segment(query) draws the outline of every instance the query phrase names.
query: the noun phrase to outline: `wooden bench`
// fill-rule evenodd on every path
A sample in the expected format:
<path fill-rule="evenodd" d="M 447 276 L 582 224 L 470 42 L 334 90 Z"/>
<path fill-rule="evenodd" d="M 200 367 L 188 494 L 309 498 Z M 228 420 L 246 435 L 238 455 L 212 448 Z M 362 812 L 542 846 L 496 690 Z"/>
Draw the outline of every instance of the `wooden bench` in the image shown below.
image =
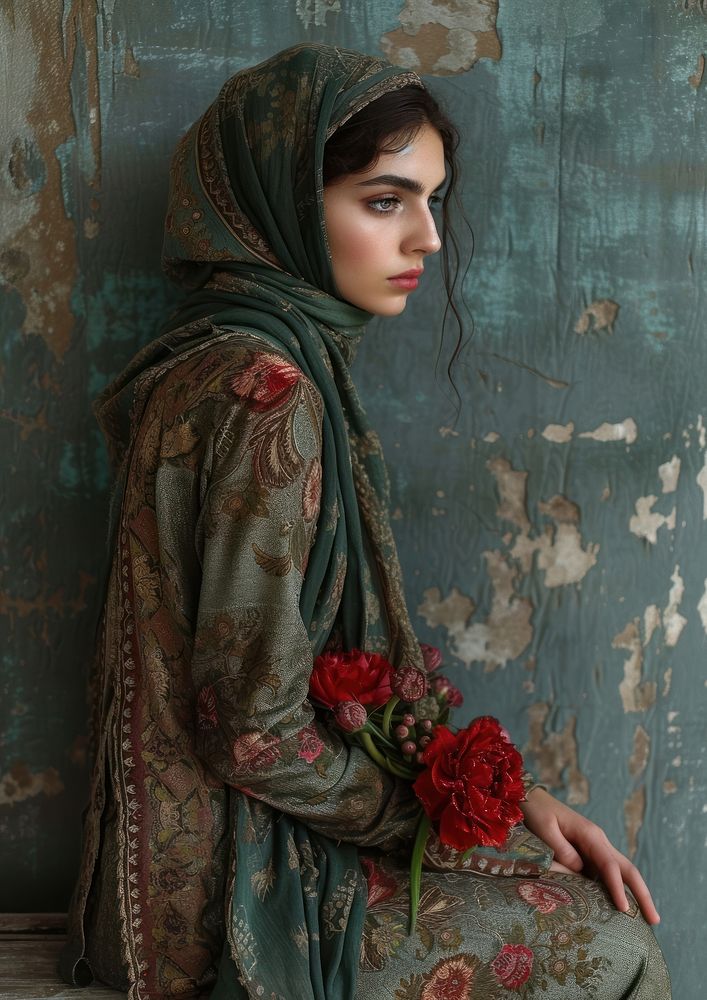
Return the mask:
<path fill-rule="evenodd" d="M 71 987 L 61 981 L 56 971 L 59 954 L 65 942 L 66 914 L 1 914 L 0 919 L 0 999 L 5 1000 L 85 1000 L 124 1000 L 125 994 L 97 985 L 81 988 Z"/>

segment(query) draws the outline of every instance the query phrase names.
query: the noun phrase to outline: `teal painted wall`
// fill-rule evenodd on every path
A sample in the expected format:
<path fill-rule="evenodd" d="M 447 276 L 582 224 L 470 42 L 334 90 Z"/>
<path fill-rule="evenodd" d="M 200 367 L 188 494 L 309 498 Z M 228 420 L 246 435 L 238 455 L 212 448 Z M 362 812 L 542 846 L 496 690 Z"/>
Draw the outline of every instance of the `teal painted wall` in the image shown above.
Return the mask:
<path fill-rule="evenodd" d="M 0 592 L 3 667 L 0 683 L 0 909 L 64 910 L 78 859 L 79 816 L 87 790 L 87 681 L 106 526 L 108 466 L 89 400 L 152 333 L 174 296 L 158 271 L 169 156 L 176 140 L 232 72 L 300 39 L 330 41 L 418 64 L 463 131 L 464 203 L 477 243 L 465 287 L 476 330 L 455 375 L 464 402 L 457 422 L 443 362 L 435 375 L 442 297 L 428 288 L 398 320 L 373 324 L 355 367 L 363 395 L 384 439 L 392 477 L 396 527 L 413 619 L 422 638 L 442 646 L 471 712 L 501 716 L 553 791 L 596 819 L 645 872 L 664 919 L 659 932 L 679 998 L 699 995 L 696 952 L 706 923 L 707 431 L 705 288 L 707 81 L 703 81 L 707 20 L 697 0 L 575 1 L 456 0 L 310 0 L 140 4 L 133 0 L 34 0 L 0 6 L 0 50 L 10 88 L 0 101 L 0 254 L 2 337 Z"/>

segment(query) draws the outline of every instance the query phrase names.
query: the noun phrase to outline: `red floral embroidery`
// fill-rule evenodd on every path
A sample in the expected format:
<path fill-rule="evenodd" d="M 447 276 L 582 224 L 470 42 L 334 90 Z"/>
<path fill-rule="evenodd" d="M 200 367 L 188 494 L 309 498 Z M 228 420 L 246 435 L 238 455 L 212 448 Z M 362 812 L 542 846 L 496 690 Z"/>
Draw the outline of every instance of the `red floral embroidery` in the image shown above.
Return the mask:
<path fill-rule="evenodd" d="M 322 740 L 317 734 L 315 727 L 311 725 L 304 728 L 297 733 L 297 739 L 299 743 L 298 757 L 305 760 L 307 763 L 311 763 L 318 758 L 324 748 L 324 744 Z"/>
<path fill-rule="evenodd" d="M 212 686 L 206 686 L 201 689 L 198 695 L 197 702 L 197 724 L 200 729 L 212 729 L 218 727 L 218 718 L 215 695 Z"/>
<path fill-rule="evenodd" d="M 306 522 L 312 521 L 318 514 L 320 505 L 321 493 L 322 467 L 318 458 L 313 458 L 308 469 L 304 486 L 302 502 L 303 510 L 303 516 Z"/>
<path fill-rule="evenodd" d="M 465 955 L 457 955 L 440 961 L 424 977 L 420 1000 L 465 1000 L 469 997 L 474 976 L 475 967 Z"/>
<path fill-rule="evenodd" d="M 534 958 L 532 950 L 524 945 L 505 944 L 490 964 L 491 969 L 498 980 L 506 989 L 513 990 L 524 984 L 528 979 L 532 971 Z"/>
<path fill-rule="evenodd" d="M 568 891 L 558 886 L 539 881 L 522 881 L 517 887 L 518 894 L 526 901 L 542 914 L 550 914 L 559 906 L 566 906 L 572 903 L 572 897 Z"/>
<path fill-rule="evenodd" d="M 364 856 L 360 860 L 367 881 L 368 891 L 367 905 L 369 909 L 373 906 L 389 899 L 395 893 L 397 886 L 396 879 L 378 866 L 369 858 Z"/>
<path fill-rule="evenodd" d="M 251 363 L 236 374 L 231 381 L 231 387 L 235 394 L 250 401 L 255 408 L 263 410 L 272 408 L 285 401 L 291 394 L 294 386 L 302 376 L 301 370 L 278 355 L 263 353 L 256 355 Z"/>
<path fill-rule="evenodd" d="M 281 756 L 277 745 L 280 741 L 269 734 L 260 732 L 247 732 L 239 735 L 233 743 L 233 755 L 236 766 L 246 771 L 253 771 L 269 768 Z"/>

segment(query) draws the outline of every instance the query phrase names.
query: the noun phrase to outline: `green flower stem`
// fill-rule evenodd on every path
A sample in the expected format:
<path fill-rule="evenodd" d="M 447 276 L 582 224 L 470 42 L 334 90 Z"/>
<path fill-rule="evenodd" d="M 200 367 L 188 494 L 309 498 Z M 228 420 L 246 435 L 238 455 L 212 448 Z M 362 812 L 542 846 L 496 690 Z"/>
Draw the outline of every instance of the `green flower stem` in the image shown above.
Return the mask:
<path fill-rule="evenodd" d="M 395 695 L 393 695 L 386 704 L 383 716 L 382 727 L 384 736 L 388 739 L 390 739 L 390 725 L 392 714 L 400 699 Z"/>
<path fill-rule="evenodd" d="M 427 814 L 423 813 L 420 819 L 412 851 L 410 869 L 410 906 L 408 935 L 412 934 L 415 929 L 420 897 L 422 862 L 431 824 Z"/>
<path fill-rule="evenodd" d="M 363 729 L 358 732 L 358 735 L 364 748 L 371 758 L 381 767 L 386 770 L 391 770 L 388 760 L 378 749 L 374 743 L 370 733 Z"/>
<path fill-rule="evenodd" d="M 371 733 L 363 729 L 356 734 L 367 753 L 379 766 L 395 776 L 402 778 L 409 781 L 414 781 L 418 776 L 418 772 L 392 759 L 388 756 L 382 753 L 374 743 Z"/>
<path fill-rule="evenodd" d="M 377 738 L 388 747 L 397 751 L 398 747 L 389 739 L 384 734 L 382 730 L 372 721 L 369 715 L 365 728 L 369 733 Z"/>

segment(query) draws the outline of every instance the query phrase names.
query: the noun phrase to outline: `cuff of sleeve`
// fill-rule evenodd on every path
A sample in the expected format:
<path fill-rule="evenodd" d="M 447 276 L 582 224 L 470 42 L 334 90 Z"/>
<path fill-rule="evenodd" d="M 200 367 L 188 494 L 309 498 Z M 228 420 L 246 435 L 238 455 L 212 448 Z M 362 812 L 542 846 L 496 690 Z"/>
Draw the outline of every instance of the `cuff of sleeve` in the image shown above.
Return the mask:
<path fill-rule="evenodd" d="M 524 770 L 522 777 L 524 788 L 524 797 L 526 800 L 531 792 L 536 789 L 540 788 L 546 791 L 548 790 L 546 785 L 537 781 L 532 773 L 526 770 Z"/>

